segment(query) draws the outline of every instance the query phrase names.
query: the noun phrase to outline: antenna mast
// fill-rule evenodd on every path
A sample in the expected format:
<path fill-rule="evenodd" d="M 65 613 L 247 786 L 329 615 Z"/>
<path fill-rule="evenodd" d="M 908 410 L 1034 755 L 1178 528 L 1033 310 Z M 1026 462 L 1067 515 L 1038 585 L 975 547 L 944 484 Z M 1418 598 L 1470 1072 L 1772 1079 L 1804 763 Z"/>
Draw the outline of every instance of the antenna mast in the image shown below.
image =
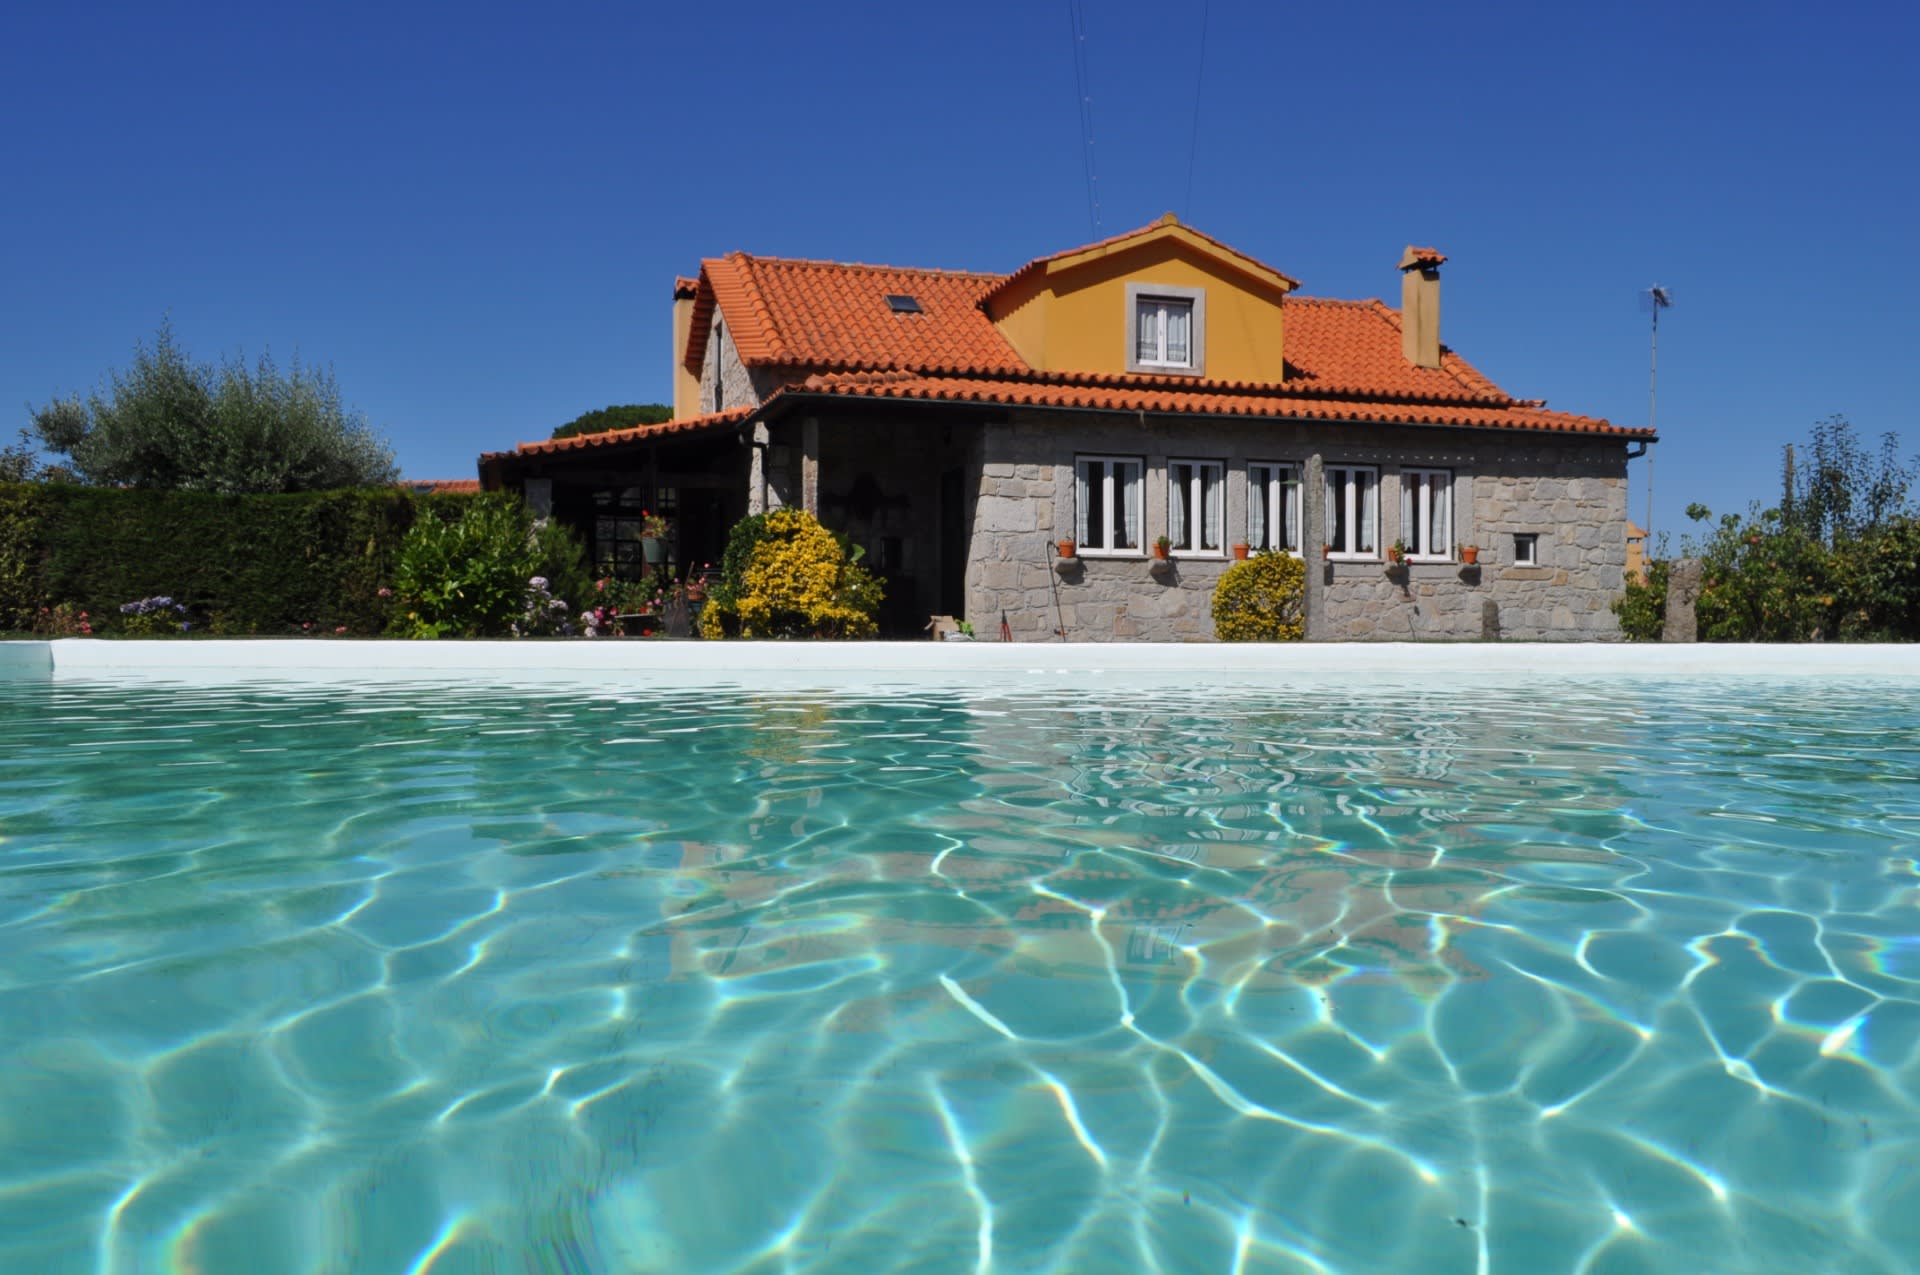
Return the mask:
<path fill-rule="evenodd" d="M 1673 305 L 1672 290 L 1657 284 L 1649 288 L 1644 295 L 1646 303 L 1651 312 L 1650 373 L 1648 429 L 1651 433 L 1655 428 L 1657 397 L 1657 349 L 1658 323 L 1661 311 Z M 1652 549 L 1653 511 L 1653 453 L 1650 445 L 1647 455 L 1645 543 L 1642 554 L 1650 554 Z"/>

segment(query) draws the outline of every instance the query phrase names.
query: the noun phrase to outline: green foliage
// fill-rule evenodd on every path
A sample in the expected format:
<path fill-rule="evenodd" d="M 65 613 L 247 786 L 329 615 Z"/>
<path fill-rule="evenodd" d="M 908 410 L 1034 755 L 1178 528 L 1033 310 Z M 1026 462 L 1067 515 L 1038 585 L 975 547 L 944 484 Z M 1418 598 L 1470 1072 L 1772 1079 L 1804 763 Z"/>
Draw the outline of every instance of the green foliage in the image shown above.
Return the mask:
<path fill-rule="evenodd" d="M 1664 630 L 1667 592 L 1670 576 L 1670 563 L 1664 559 L 1649 562 L 1646 582 L 1642 582 L 1637 573 L 1626 573 L 1624 594 L 1612 602 L 1611 609 L 1619 619 L 1622 633 L 1629 641 L 1660 641 Z"/>
<path fill-rule="evenodd" d="M 44 488 L 17 484 L 0 484 L 0 631 L 23 631 L 34 625 L 47 602 L 43 585 L 45 528 L 49 510 Z"/>
<path fill-rule="evenodd" d="M 1910 511 L 1907 498 L 1914 480 L 1914 467 L 1901 464 L 1896 456 L 1897 436 L 1890 432 L 1882 436 L 1878 455 L 1870 455 L 1855 437 L 1849 421 L 1836 415 L 1814 425 L 1810 445 L 1796 463 L 1794 448 L 1786 449 L 1780 519 L 1783 526 L 1828 547 L 1869 537 L 1897 517 Z"/>
<path fill-rule="evenodd" d="M 659 404 L 643 404 L 639 405 L 612 406 L 585 413 L 572 421 L 555 429 L 551 437 L 558 439 L 664 422 L 672 419 L 673 410 L 670 406 Z"/>
<path fill-rule="evenodd" d="M 1304 605 L 1305 569 L 1301 561 L 1285 553 L 1261 552 L 1228 568 L 1217 583 L 1212 605 L 1215 636 L 1222 641 L 1301 641 L 1304 637 Z"/>
<path fill-rule="evenodd" d="M 114 631 L 122 603 L 164 594 L 187 606 L 199 629 L 222 634 L 381 633 L 387 626 L 390 603 L 378 595 L 391 581 L 399 543 L 420 509 L 457 508 L 474 497 L 414 497 L 399 489 L 236 497 L 197 493 L 44 485 L 0 486 L 0 627 L 18 630 L 37 624 L 42 608 L 70 607 L 88 612 L 96 629 Z"/>
<path fill-rule="evenodd" d="M 218 367 L 192 363 L 163 324 L 151 349 L 139 345 L 129 371 L 111 373 L 105 392 L 55 401 L 35 410 L 32 423 L 46 449 L 70 457 L 72 473 L 87 484 L 228 494 L 297 492 L 390 484 L 398 478 L 390 447 L 371 433 L 364 416 L 344 406 L 331 370 L 309 369 L 297 361 L 284 373 L 265 355 L 252 367 L 233 359 Z"/>
<path fill-rule="evenodd" d="M 1702 562 L 1702 589 L 1695 613 L 1703 640 L 1787 642 L 1825 639 L 1920 640 L 1920 513 L 1909 500 L 1917 462 L 1902 464 L 1896 457 L 1897 436 L 1885 435 L 1876 454 L 1859 444 L 1848 421 L 1838 416 L 1817 423 L 1805 452 L 1787 449 L 1780 507 L 1721 516 L 1701 542 L 1689 541 L 1684 551 Z M 1617 611 L 1629 638 L 1639 636 L 1623 607 L 1636 603 L 1631 586 Z M 1693 521 L 1707 523 L 1714 515 L 1696 502 L 1685 509 Z"/>
<path fill-rule="evenodd" d="M 516 497 L 488 493 L 471 499 L 451 517 L 428 516 L 416 520 L 403 542 L 393 576 L 397 604 L 392 629 L 398 635 L 417 638 L 501 636 L 518 631 L 545 632 L 560 625 L 544 608 L 545 597 L 583 598 L 590 590 L 580 546 L 562 526 L 550 521 L 536 525 L 531 511 Z"/>
<path fill-rule="evenodd" d="M 883 593 L 882 581 L 854 563 L 845 543 L 804 511 L 785 509 L 762 515 L 752 515 L 735 525 L 722 561 L 720 581 L 713 586 L 701 616 L 701 635 L 708 637 L 788 638 L 795 637 L 850 638 L 873 636 Z"/>

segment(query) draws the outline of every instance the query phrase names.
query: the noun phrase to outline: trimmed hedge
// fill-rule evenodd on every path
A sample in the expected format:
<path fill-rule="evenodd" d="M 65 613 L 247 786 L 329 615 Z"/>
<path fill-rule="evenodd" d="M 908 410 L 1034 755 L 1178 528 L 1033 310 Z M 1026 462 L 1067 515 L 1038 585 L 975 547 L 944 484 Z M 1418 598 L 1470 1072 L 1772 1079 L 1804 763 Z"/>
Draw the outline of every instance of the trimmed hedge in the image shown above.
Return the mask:
<path fill-rule="evenodd" d="M 373 636 L 385 630 L 393 605 L 378 592 L 392 583 L 399 546 L 411 524 L 427 510 L 454 517 L 475 495 L 417 496 L 398 488 L 283 495 L 240 496 L 72 486 L 0 484 L 0 630 L 31 630 L 42 608 L 66 603 L 92 613 L 97 631 L 114 632 L 123 602 L 164 594 L 186 605 L 196 628 L 225 634 L 347 633 Z"/>

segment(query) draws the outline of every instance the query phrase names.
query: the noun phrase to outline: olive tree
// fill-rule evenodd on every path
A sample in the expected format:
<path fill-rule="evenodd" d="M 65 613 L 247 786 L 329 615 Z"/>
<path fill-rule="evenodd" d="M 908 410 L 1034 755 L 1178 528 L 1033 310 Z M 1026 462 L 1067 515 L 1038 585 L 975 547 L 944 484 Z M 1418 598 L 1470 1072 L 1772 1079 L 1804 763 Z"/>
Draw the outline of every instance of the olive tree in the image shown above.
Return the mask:
<path fill-rule="evenodd" d="M 284 372 L 266 355 L 250 366 L 234 358 L 215 366 L 193 362 L 163 323 L 151 347 L 138 345 L 131 368 L 110 372 L 106 385 L 87 396 L 56 400 L 34 410 L 32 424 L 42 446 L 69 459 L 65 468 L 79 481 L 92 484 L 224 493 L 278 493 L 382 485 L 398 480 L 392 449 L 372 432 L 362 414 L 343 405 L 332 370 L 310 368 L 296 360 Z"/>

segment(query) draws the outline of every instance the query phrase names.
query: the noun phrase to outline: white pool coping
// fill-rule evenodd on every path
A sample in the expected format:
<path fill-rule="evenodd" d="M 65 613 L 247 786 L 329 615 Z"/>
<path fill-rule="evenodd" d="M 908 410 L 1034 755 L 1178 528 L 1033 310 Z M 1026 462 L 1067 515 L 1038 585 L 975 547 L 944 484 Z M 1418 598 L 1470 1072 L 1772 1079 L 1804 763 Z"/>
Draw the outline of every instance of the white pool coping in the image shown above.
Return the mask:
<path fill-rule="evenodd" d="M 1626 679 L 1725 677 L 1904 679 L 1920 677 L 1920 645 L 1841 644 L 1795 645 L 1568 643 L 1166 644 L 943 642 L 675 642 L 640 640 L 561 641 L 153 640 L 60 639 L 0 643 L 0 676 L 210 683 L 263 679 L 329 681 L 420 679 L 488 682 L 617 681 L 726 684 L 818 682 L 838 684 L 962 680 L 969 682 L 1121 676 L 1128 681 L 1285 682 L 1305 676 L 1501 682 L 1523 678 Z"/>

